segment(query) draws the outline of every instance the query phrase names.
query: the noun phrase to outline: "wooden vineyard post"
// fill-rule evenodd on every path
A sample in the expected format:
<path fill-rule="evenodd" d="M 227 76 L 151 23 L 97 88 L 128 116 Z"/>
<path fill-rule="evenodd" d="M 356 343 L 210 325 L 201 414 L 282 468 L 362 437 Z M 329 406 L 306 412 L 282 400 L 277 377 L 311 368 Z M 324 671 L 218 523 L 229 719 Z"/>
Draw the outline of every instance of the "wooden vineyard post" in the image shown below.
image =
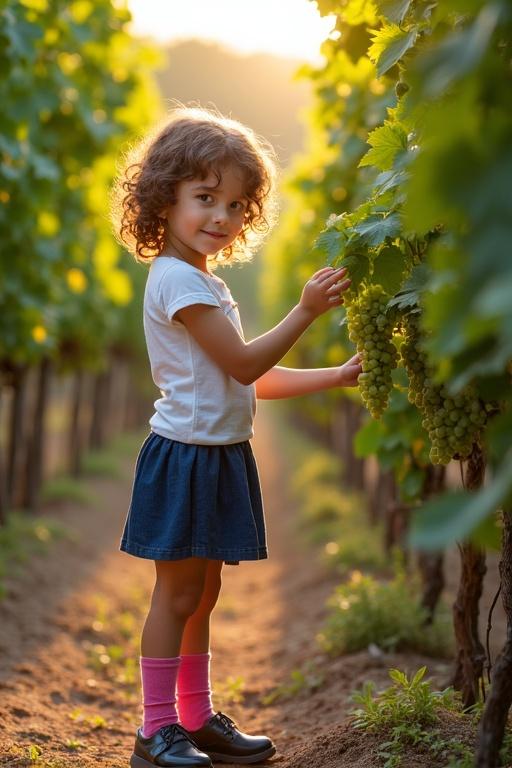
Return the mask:
<path fill-rule="evenodd" d="M 493 768 L 499 764 L 499 754 L 503 739 L 509 710 L 512 703 L 512 687 L 510 683 L 512 678 L 512 509 L 506 509 L 503 513 L 502 554 L 500 565 L 501 587 L 501 597 L 507 619 L 507 631 L 505 643 L 494 668 L 490 693 L 480 722 L 475 767 L 480 768 Z"/>
<path fill-rule="evenodd" d="M 485 551 L 469 542 L 462 542 L 459 546 L 461 561 L 461 573 L 456 600 L 453 607 L 454 627 L 457 650 L 456 666 L 453 681 L 454 687 L 461 692 L 464 709 L 474 705 L 478 699 L 479 687 L 482 682 L 485 657 L 485 650 L 480 640 L 478 628 L 479 604 L 483 589 L 483 581 L 486 571 Z M 482 486 L 485 473 L 485 459 L 481 448 L 478 444 L 474 444 L 472 452 L 468 460 L 465 475 L 465 487 L 471 491 L 475 491 Z"/>

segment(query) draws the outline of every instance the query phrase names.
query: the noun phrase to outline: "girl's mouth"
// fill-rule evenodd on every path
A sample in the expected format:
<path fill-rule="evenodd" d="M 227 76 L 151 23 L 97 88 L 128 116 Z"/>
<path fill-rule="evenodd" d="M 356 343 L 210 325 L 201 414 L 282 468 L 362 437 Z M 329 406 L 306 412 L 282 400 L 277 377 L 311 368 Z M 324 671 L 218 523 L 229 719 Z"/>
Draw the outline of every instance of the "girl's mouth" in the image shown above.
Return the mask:
<path fill-rule="evenodd" d="M 226 234 L 225 233 L 221 233 L 211 232 L 204 230 L 200 230 L 204 233 L 210 236 L 211 237 L 218 239 L 225 238 Z"/>

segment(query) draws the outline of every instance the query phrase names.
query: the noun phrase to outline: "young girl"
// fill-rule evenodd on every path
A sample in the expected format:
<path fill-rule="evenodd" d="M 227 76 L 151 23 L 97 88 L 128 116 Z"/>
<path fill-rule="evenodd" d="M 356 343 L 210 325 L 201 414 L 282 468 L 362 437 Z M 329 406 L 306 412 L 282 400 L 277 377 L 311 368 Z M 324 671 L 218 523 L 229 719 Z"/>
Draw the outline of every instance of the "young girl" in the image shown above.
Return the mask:
<path fill-rule="evenodd" d="M 361 369 L 357 355 L 340 367 L 306 370 L 277 367 L 280 360 L 317 316 L 342 304 L 342 292 L 348 285 L 344 270 L 320 269 L 308 281 L 297 304 L 277 326 L 252 341 L 245 342 L 237 307 L 224 281 L 212 273 L 216 264 L 243 260 L 259 244 L 273 217 L 275 168 L 271 148 L 240 123 L 203 109 L 177 108 L 161 131 L 136 149 L 117 185 L 117 227 L 121 238 L 139 261 L 150 263 L 144 302 L 144 327 L 153 378 L 161 393 L 150 421 L 151 430 L 140 451 L 136 465 L 131 503 L 121 543 L 122 551 L 155 561 L 156 579 L 149 612 L 142 633 L 140 662 L 143 699 L 143 725 L 137 732 L 131 766 L 211 766 L 211 760 L 242 764 L 260 762 L 276 753 L 272 741 L 264 735 L 250 736 L 240 731 L 229 717 L 212 709 L 210 685 L 209 620 L 220 591 L 222 564 L 267 558 L 265 527 L 257 470 L 250 443 L 256 398 L 285 398 L 334 387 L 355 386 Z"/>

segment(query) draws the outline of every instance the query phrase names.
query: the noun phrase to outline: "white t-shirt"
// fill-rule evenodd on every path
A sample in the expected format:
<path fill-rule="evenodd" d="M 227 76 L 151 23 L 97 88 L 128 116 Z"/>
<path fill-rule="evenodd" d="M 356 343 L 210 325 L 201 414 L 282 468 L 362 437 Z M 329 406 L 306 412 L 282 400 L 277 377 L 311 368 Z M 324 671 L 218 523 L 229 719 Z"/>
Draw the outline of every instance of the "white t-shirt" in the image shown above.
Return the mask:
<path fill-rule="evenodd" d="M 161 392 L 161 398 L 155 402 L 155 413 L 149 421 L 152 430 L 159 435 L 185 443 L 206 445 L 229 444 L 245 441 L 253 436 L 253 423 L 256 407 L 255 386 L 243 385 L 220 369 L 187 331 L 186 327 L 174 318 L 176 311 L 193 304 L 204 304 L 221 308 L 243 338 L 243 332 L 237 305 L 223 280 L 212 274 L 207 274 L 177 257 L 160 255 L 151 264 L 145 290 L 144 303 L 144 327 L 153 380 Z"/>

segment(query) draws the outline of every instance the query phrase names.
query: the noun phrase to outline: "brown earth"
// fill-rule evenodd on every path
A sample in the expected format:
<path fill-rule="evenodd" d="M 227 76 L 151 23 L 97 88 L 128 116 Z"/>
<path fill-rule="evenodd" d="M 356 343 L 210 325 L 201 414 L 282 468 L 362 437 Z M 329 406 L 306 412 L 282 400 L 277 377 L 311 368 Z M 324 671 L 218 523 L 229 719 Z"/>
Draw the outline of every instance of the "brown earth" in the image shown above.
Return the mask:
<path fill-rule="evenodd" d="M 122 768 L 128 765 L 134 733 L 140 719 L 138 665 L 138 640 L 152 585 L 153 564 L 118 552 L 118 542 L 128 503 L 134 458 L 125 464 L 125 481 L 96 479 L 90 481 L 99 503 L 86 508 L 74 504 L 46 511 L 72 531 L 72 537 L 52 543 L 48 556 L 38 555 L 7 581 L 7 597 L 0 605 L 0 718 L 0 765 L 15 768 L 31 765 L 56 768 L 67 766 Z M 212 674 L 216 706 L 231 715 L 244 730 L 270 734 L 278 746 L 278 754 L 267 763 L 285 768 L 367 768 L 378 765 L 376 738 L 354 730 L 347 720 L 351 692 L 370 679 L 384 686 L 391 666 L 411 672 L 427 662 L 430 673 L 440 680 L 448 678 L 448 665 L 413 655 L 359 653 L 332 660 L 320 652 L 315 637 L 325 616 L 325 600 L 337 582 L 298 541 L 294 523 L 294 508 L 286 492 L 287 465 L 272 436 L 272 411 L 260 407 L 254 444 L 266 503 L 270 557 L 265 561 L 225 567 L 223 592 L 213 621 Z M 305 669 L 305 682 L 295 696 L 281 697 L 265 705 L 262 700 L 279 686 L 289 684 L 292 670 Z M 411 752 L 402 766 L 436 766 L 436 761 L 420 752 Z"/>

